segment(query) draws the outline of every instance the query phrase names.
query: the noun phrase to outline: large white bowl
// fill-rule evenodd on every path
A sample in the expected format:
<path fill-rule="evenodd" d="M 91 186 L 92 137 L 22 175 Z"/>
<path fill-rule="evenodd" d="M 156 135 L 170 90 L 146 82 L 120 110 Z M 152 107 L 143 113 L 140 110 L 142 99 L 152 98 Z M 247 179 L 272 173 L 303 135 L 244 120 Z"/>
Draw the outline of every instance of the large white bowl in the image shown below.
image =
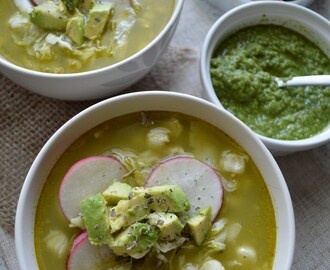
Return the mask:
<path fill-rule="evenodd" d="M 147 111 L 164 111 L 177 112 L 196 117 L 213 125 L 226 133 L 245 149 L 254 161 L 265 181 L 271 195 L 272 201 L 274 206 L 277 226 L 276 252 L 273 270 L 290 270 L 294 252 L 295 232 L 294 217 L 291 199 L 285 181 L 277 164 L 270 153 L 254 133 L 237 119 L 224 110 L 202 99 L 188 95 L 171 92 L 151 91 L 149 92 L 141 92 L 123 95 L 111 98 L 94 105 L 78 114 L 65 124 L 53 135 L 42 149 L 33 163 L 24 183 L 20 196 L 17 209 L 15 228 L 16 247 L 19 265 L 22 270 L 31 270 L 38 269 L 34 249 L 34 221 L 37 202 L 46 178 L 55 162 L 70 145 L 83 134 L 98 125 L 112 118 L 134 112 Z"/>
<path fill-rule="evenodd" d="M 223 107 L 214 90 L 210 76 L 210 60 L 214 52 L 220 43 L 230 35 L 245 27 L 260 24 L 261 22 L 281 25 L 294 30 L 300 33 L 316 43 L 325 53 L 330 59 L 330 22 L 322 16 L 311 10 L 301 6 L 284 2 L 266 1 L 262 1 L 239 6 L 227 12 L 216 21 L 209 31 L 205 39 L 201 53 L 200 68 L 202 82 L 206 93 L 206 97 L 208 100 L 222 108 Z M 330 141 L 330 126 L 322 132 L 310 138 L 301 140 L 277 140 L 257 134 L 274 155 L 284 155 L 317 147 Z M 263 18 L 267 16 L 267 21 Z"/>
<path fill-rule="evenodd" d="M 248 3 L 255 2 L 256 0 L 214 0 L 208 0 L 212 5 L 219 8 L 223 11 L 227 11 L 231 9 L 240 5 Z M 293 0 L 289 3 L 296 4 L 306 6 L 310 5 L 315 0 Z M 272 0 L 275 1 L 280 1 L 278 0 Z"/>
<path fill-rule="evenodd" d="M 11 63 L 0 56 L 0 71 L 14 82 L 31 91 L 41 95 L 53 98 L 65 100 L 84 100 L 101 98 L 113 95 L 128 87 L 145 76 L 155 64 L 164 51 L 167 47 L 177 27 L 182 9 L 184 0 L 175 0 L 175 5 L 173 13 L 166 26 L 154 40 L 141 50 L 120 62 L 110 66 L 99 69 L 86 72 L 67 74 L 54 74 L 35 71 L 20 67 Z"/>

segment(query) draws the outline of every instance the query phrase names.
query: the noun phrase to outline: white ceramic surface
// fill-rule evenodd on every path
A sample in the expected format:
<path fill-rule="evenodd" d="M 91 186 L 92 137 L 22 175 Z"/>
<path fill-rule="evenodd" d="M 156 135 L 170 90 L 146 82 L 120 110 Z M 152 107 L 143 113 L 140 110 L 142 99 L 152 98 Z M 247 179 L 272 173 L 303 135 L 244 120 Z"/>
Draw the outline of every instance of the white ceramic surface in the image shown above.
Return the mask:
<path fill-rule="evenodd" d="M 113 95 L 128 87 L 144 77 L 154 65 L 167 47 L 177 27 L 182 9 L 184 0 L 175 0 L 175 4 L 174 11 L 168 23 L 158 36 L 149 44 L 144 48 L 132 56 L 122 61 L 111 66 L 87 72 L 68 74 L 53 74 L 29 70 L 15 65 L 0 57 L 0 71 L 14 82 L 31 91 L 41 95 L 53 98 L 65 100 L 84 100 L 101 98 Z"/>
<path fill-rule="evenodd" d="M 17 209 L 15 228 L 15 238 L 18 261 L 21 270 L 37 270 L 37 265 L 34 250 L 34 226 L 35 208 L 43 185 L 46 178 L 55 162 L 70 145 L 83 134 L 94 127 L 114 117 L 133 112 L 156 110 L 178 112 L 197 117 L 215 126 L 229 135 L 247 151 L 256 164 L 266 183 L 270 192 L 274 206 L 277 225 L 277 231 L 276 252 L 273 270 L 287 270 L 291 268 L 294 250 L 295 234 L 294 215 L 290 196 L 284 179 L 278 166 L 270 153 L 254 133 L 229 113 L 215 105 L 202 99 L 189 95 L 172 92 L 152 91 L 148 92 L 141 92 L 117 96 L 101 102 L 81 112 L 65 124 L 49 139 L 36 158 L 25 180 L 20 196 Z"/>
<path fill-rule="evenodd" d="M 206 98 L 215 104 L 223 108 L 221 103 L 215 93 L 211 81 L 209 73 L 209 65 L 212 54 L 219 44 L 229 35 L 245 27 L 258 24 L 261 22 L 283 25 L 296 31 L 304 35 L 318 44 L 321 49 L 330 57 L 330 22 L 322 16 L 307 8 L 300 6 L 283 2 L 267 1 L 262 1 L 239 6 L 229 11 L 219 18 L 211 28 L 206 37 L 203 46 L 201 56 L 200 67 L 202 82 L 206 92 Z M 287 140 L 278 140 L 258 135 L 270 151 L 275 155 L 284 155 L 299 151 L 311 149 L 317 147 L 330 141 L 330 126 L 319 134 L 307 139 L 291 141 Z M 265 14 L 267 19 L 265 20 Z"/>
<path fill-rule="evenodd" d="M 215 7 L 217 7 L 221 9 L 223 11 L 227 11 L 233 8 L 243 4 L 254 2 L 258 2 L 258 0 L 206 0 L 208 1 Z M 287 1 L 294 4 L 296 4 L 306 6 L 310 5 L 315 0 L 294 0 L 292 1 Z M 282 1 L 280 0 L 272 0 L 275 1 Z"/>

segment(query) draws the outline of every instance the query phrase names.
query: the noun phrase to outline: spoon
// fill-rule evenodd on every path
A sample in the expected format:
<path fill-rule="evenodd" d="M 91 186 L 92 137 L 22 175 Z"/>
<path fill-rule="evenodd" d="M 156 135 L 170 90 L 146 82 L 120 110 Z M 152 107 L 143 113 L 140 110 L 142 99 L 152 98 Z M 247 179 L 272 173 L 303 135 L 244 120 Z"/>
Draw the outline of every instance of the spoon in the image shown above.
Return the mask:
<path fill-rule="evenodd" d="M 290 80 L 284 81 L 283 80 L 279 78 L 275 78 L 276 81 L 278 85 L 278 87 L 297 86 L 317 85 L 323 85 L 325 86 L 330 85 L 330 75 L 311 75 L 309 76 L 302 76 L 292 77 Z"/>

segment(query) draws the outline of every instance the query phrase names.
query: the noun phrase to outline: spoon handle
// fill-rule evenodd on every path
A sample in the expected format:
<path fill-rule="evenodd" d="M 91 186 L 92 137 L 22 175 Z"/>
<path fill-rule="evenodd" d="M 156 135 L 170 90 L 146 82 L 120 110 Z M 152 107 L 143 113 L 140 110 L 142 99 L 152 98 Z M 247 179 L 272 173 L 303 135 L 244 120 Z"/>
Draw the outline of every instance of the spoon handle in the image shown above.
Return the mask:
<path fill-rule="evenodd" d="M 294 77 L 291 79 L 287 81 L 282 81 L 281 79 L 277 79 L 278 85 L 279 87 L 292 86 L 298 86 L 317 85 L 330 85 L 330 75 L 312 75 L 310 76 L 300 76 Z"/>

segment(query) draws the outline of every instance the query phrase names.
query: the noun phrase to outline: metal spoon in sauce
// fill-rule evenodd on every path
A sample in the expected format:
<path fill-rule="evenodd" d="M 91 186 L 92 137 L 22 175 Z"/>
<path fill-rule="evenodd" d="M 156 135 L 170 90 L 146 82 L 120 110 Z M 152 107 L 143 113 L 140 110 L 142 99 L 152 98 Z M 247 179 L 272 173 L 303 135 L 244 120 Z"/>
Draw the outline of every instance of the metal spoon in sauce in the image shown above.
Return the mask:
<path fill-rule="evenodd" d="M 275 78 L 276 81 L 278 85 L 278 87 L 297 86 L 319 85 L 328 86 L 330 85 L 330 75 L 312 75 L 308 76 L 302 76 L 292 77 L 290 80 L 284 81 L 283 80 L 279 78 Z"/>

